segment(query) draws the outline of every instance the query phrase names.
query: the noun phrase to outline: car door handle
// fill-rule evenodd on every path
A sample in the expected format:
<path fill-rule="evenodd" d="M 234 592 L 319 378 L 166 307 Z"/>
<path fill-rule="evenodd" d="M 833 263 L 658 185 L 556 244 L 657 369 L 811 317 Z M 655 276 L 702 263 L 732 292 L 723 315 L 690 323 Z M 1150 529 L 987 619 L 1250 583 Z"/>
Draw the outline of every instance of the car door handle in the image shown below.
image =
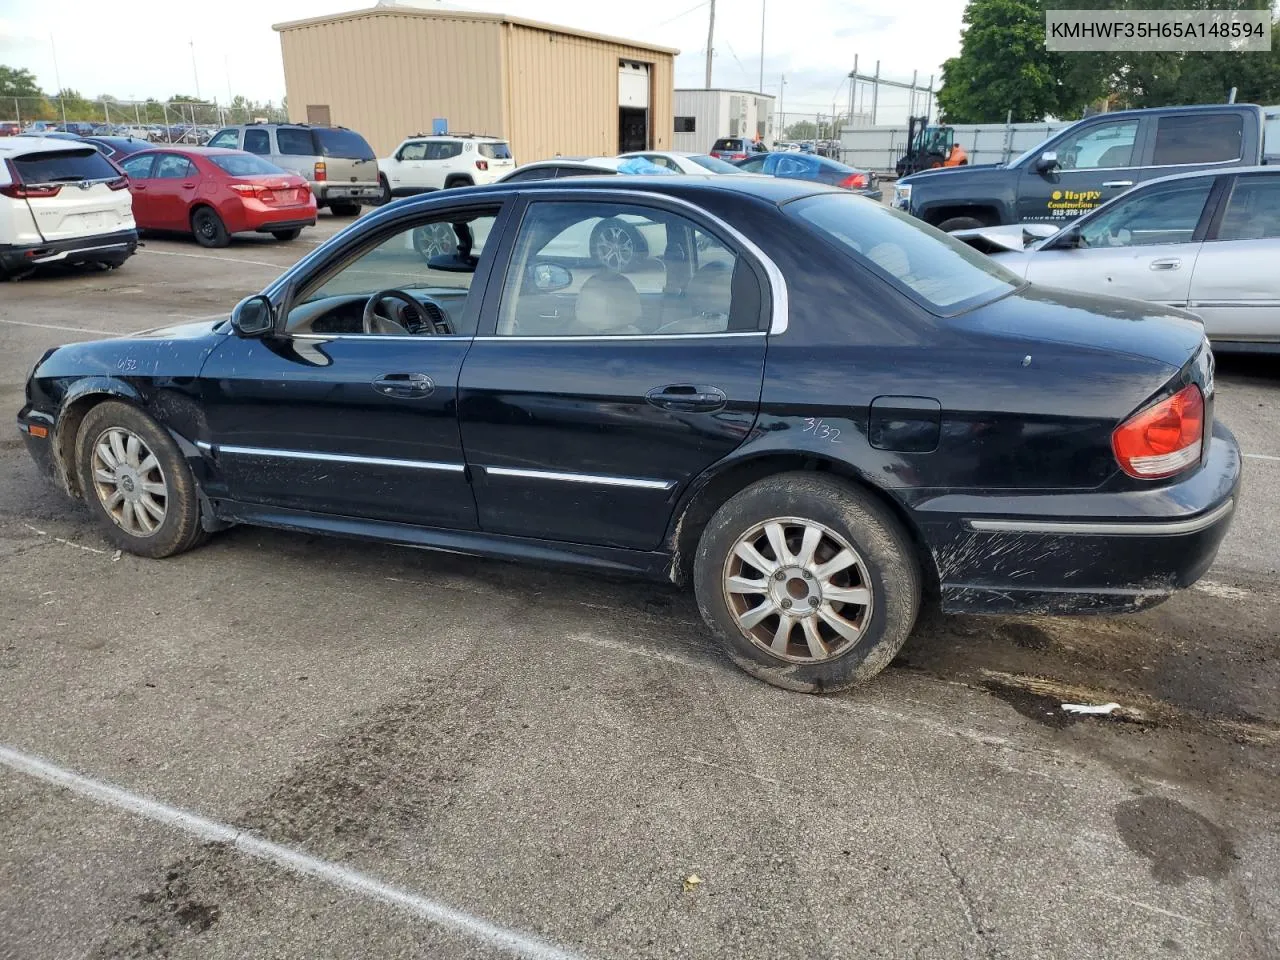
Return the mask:
<path fill-rule="evenodd" d="M 1165 270 L 1178 270 L 1181 264 L 1181 258 L 1174 258 L 1168 258 L 1156 259 L 1150 262 L 1149 267 L 1152 271 Z"/>
<path fill-rule="evenodd" d="M 144 184 L 134 182 L 130 184 L 131 188 L 135 191 L 145 191 L 147 188 L 145 184 Z"/>
<path fill-rule="evenodd" d="M 675 384 L 655 388 L 649 391 L 646 396 L 649 403 L 657 407 L 674 411 L 699 412 L 712 412 L 723 408 L 727 402 L 727 395 L 717 387 L 686 384 Z"/>
<path fill-rule="evenodd" d="M 188 189 L 192 189 L 197 185 L 193 182 L 184 182 L 182 185 L 183 188 Z"/>
<path fill-rule="evenodd" d="M 1121 187 L 1132 187 L 1134 182 L 1131 180 L 1114 180 L 1112 181 L 1106 181 L 1101 185 L 1108 188 Z"/>
<path fill-rule="evenodd" d="M 372 382 L 373 389 L 380 394 L 391 397 L 413 399 L 424 398 L 434 393 L 434 382 L 424 373 L 391 373 L 375 378 Z"/>

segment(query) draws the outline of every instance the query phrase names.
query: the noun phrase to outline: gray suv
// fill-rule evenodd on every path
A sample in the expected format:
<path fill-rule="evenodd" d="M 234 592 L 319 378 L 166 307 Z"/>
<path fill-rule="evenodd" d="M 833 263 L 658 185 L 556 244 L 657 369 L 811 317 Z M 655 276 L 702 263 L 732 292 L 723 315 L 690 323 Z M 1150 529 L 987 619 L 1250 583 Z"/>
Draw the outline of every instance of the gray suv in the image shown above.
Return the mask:
<path fill-rule="evenodd" d="M 323 127 L 304 124 L 246 124 L 226 127 L 213 136 L 206 146 L 239 149 L 261 156 L 278 167 L 294 172 L 307 179 L 320 207 L 328 206 L 335 215 L 352 216 L 359 214 L 361 202 L 377 202 L 381 197 L 376 158 L 371 147 L 360 134 L 343 127 Z"/>

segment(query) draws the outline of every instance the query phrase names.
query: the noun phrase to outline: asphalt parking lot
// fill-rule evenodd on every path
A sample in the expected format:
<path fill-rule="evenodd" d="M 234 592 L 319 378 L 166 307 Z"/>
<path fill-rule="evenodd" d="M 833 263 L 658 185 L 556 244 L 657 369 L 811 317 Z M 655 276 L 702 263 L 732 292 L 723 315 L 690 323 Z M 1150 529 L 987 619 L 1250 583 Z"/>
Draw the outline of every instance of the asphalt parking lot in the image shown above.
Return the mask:
<path fill-rule="evenodd" d="M 1142 615 L 1111 619 L 925 617 L 893 666 L 864 689 L 825 699 L 786 693 L 750 680 L 717 652 L 684 594 L 652 585 L 279 532 L 234 528 L 196 551 L 164 562 L 114 555 L 83 509 L 55 492 L 38 473 L 11 427 L 0 442 L 0 958 L 563 957 L 1274 958 L 1280 955 L 1280 655 L 1280 370 L 1272 360 L 1220 360 L 1217 415 L 1235 431 L 1249 459 L 1238 517 L 1213 569 L 1201 585 Z M 222 314 L 347 222 L 325 216 L 298 241 L 242 240 L 216 251 L 179 239 L 153 239 L 119 271 L 58 273 L 0 286 L 0 409 L 17 413 L 28 368 L 48 346 Z M 1062 702 L 1121 703 L 1120 718 L 1078 717 L 1060 711 Z"/>

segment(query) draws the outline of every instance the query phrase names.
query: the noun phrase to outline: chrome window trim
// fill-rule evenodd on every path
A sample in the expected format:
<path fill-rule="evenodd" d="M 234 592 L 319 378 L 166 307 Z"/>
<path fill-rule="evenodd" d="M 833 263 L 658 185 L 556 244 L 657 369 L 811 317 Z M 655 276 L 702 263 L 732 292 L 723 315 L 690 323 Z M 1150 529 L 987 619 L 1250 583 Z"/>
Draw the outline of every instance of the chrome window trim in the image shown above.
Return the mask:
<path fill-rule="evenodd" d="M 348 334 L 342 333 L 326 334 L 304 333 L 286 333 L 288 339 L 329 341 L 337 339 L 354 340 L 395 341 L 405 341 L 422 343 L 441 340 L 452 341 L 468 341 L 476 338 L 467 335 L 439 335 L 435 334 L 413 335 Z"/>
<path fill-rule="evenodd" d="M 1090 535 L 1123 536 L 1163 536 L 1195 533 L 1214 525 L 1234 509 L 1234 498 L 1203 515 L 1189 519 L 1176 521 L 1083 522 L 997 520 L 969 519 L 968 524 L 975 531 L 1026 534 Z"/>
<path fill-rule="evenodd" d="M 552 335 L 504 336 L 492 335 L 475 337 L 475 341 L 490 342 L 510 342 L 514 343 L 529 342 L 635 341 L 639 340 L 656 341 L 699 339 L 745 338 L 764 337 L 769 335 L 764 331 L 741 331 L 737 332 L 677 334 L 660 334 L 656 333 L 615 335 Z"/>
<path fill-rule="evenodd" d="M 675 482 L 640 478 L 576 473 L 531 469 L 486 466 L 482 468 L 487 475 L 495 476 L 581 483 L 605 486 L 626 487 L 639 489 L 670 490 L 675 486 Z"/>
<path fill-rule="evenodd" d="M 463 464 L 354 455 L 218 444 L 214 445 L 204 441 L 197 441 L 197 446 L 208 451 L 236 456 L 265 457 L 384 466 L 462 473 L 466 470 Z"/>

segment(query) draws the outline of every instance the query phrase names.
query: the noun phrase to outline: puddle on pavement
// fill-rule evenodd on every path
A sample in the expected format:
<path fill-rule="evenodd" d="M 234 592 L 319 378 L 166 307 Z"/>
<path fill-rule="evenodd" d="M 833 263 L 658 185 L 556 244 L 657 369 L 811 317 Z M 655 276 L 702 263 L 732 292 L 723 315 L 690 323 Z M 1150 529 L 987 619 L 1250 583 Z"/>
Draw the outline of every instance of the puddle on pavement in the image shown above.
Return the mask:
<path fill-rule="evenodd" d="M 1145 796 L 1117 804 L 1114 814 L 1117 833 L 1129 849 L 1148 860 L 1153 878 L 1162 884 L 1181 885 L 1194 876 L 1214 881 L 1223 879 L 1239 858 L 1230 839 L 1222 828 L 1182 803 L 1165 797 Z"/>

